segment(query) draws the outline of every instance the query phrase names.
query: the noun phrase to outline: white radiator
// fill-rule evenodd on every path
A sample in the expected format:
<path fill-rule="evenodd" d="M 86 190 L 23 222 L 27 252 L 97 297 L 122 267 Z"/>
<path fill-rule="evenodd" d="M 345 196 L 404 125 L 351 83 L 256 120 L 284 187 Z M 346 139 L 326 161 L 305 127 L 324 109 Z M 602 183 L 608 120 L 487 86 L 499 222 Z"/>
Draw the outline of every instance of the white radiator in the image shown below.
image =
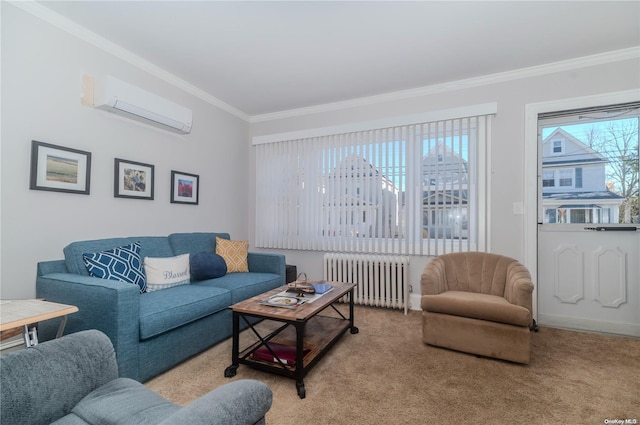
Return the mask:
<path fill-rule="evenodd" d="M 324 280 L 329 281 L 356 283 L 353 293 L 355 304 L 402 309 L 406 315 L 409 307 L 409 256 L 338 253 L 324 253 Z M 343 300 L 348 302 L 348 296 Z"/>

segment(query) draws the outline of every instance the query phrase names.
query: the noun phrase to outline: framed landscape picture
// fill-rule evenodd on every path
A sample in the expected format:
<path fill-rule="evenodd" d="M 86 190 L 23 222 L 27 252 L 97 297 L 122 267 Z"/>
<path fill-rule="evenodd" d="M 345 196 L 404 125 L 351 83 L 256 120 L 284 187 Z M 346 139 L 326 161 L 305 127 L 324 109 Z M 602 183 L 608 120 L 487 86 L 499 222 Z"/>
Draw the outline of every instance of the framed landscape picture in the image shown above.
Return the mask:
<path fill-rule="evenodd" d="M 199 176 L 192 174 L 176 171 L 171 171 L 171 203 L 177 203 L 198 205 L 199 191 Z"/>
<path fill-rule="evenodd" d="M 91 154 L 92 153 L 33 140 L 31 154 L 30 189 L 84 194 L 88 195 L 90 191 Z"/>
<path fill-rule="evenodd" d="M 147 164 L 116 158 L 114 162 L 114 197 L 154 200 L 154 165 Z"/>

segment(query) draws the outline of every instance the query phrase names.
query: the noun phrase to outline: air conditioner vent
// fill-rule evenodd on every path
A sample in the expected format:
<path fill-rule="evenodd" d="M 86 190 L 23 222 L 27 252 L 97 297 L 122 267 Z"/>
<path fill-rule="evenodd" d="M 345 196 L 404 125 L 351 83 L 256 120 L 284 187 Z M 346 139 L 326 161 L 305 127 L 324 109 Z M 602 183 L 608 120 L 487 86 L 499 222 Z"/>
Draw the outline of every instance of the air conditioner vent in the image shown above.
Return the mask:
<path fill-rule="evenodd" d="M 191 133 L 192 121 L 192 111 L 171 101 L 110 76 L 105 76 L 94 80 L 94 107 L 103 110 L 115 113 L 122 116 L 183 134 Z"/>

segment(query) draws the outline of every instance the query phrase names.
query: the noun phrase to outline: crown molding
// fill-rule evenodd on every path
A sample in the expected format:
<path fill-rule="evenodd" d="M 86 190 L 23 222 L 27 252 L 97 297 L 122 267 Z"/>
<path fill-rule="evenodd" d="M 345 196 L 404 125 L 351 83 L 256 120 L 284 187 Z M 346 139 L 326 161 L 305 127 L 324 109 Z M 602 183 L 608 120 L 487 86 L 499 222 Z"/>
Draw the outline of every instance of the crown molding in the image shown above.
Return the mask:
<path fill-rule="evenodd" d="M 250 122 L 255 123 L 282 119 L 365 106 L 435 94 L 445 92 L 471 88 L 528 78 L 604 64 L 640 58 L 640 46 L 630 48 L 541 65 L 510 71 L 498 73 L 440 84 L 384 94 L 338 102 L 265 114 L 250 116 Z"/>
<path fill-rule="evenodd" d="M 375 120 L 356 122 L 333 126 L 300 130 L 296 131 L 256 136 L 252 137 L 252 144 L 255 145 L 300 139 L 303 139 L 364 131 L 375 129 L 380 129 L 446 120 L 453 120 L 461 118 L 485 115 L 493 115 L 497 113 L 498 107 L 496 102 L 487 103 L 414 114 L 408 115 L 394 116 Z"/>
<path fill-rule="evenodd" d="M 80 25 L 56 13 L 33 0 L 21 1 L 9 0 L 10 4 L 70 34 L 97 47 L 102 50 L 188 93 L 202 100 L 247 122 L 251 121 L 249 115 L 232 106 L 159 67 Z"/>
<path fill-rule="evenodd" d="M 9 0 L 7 2 L 32 15 L 133 65 L 186 92 L 191 94 L 209 104 L 229 113 L 246 122 L 255 123 L 322 113 L 395 101 L 457 90 L 465 89 L 544 75 L 598 65 L 640 58 L 640 46 L 531 67 L 418 88 L 308 107 L 256 115 L 249 115 L 144 59 L 32 0 L 23 1 Z"/>

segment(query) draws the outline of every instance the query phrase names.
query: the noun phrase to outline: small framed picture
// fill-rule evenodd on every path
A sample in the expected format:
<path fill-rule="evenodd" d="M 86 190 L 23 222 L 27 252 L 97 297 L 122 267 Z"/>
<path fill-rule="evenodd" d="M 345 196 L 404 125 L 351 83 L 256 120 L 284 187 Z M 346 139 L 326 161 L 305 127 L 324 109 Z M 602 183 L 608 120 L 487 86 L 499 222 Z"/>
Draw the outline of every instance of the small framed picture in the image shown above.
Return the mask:
<path fill-rule="evenodd" d="M 147 164 L 116 158 L 114 165 L 114 197 L 119 197 L 152 200 L 154 199 L 154 165 Z"/>
<path fill-rule="evenodd" d="M 199 191 L 199 176 L 197 175 L 171 170 L 171 203 L 177 203 L 198 205 Z"/>
<path fill-rule="evenodd" d="M 30 189 L 73 193 L 89 195 L 90 189 L 91 153 L 84 151 L 73 149 L 33 140 L 31 154 Z"/>

